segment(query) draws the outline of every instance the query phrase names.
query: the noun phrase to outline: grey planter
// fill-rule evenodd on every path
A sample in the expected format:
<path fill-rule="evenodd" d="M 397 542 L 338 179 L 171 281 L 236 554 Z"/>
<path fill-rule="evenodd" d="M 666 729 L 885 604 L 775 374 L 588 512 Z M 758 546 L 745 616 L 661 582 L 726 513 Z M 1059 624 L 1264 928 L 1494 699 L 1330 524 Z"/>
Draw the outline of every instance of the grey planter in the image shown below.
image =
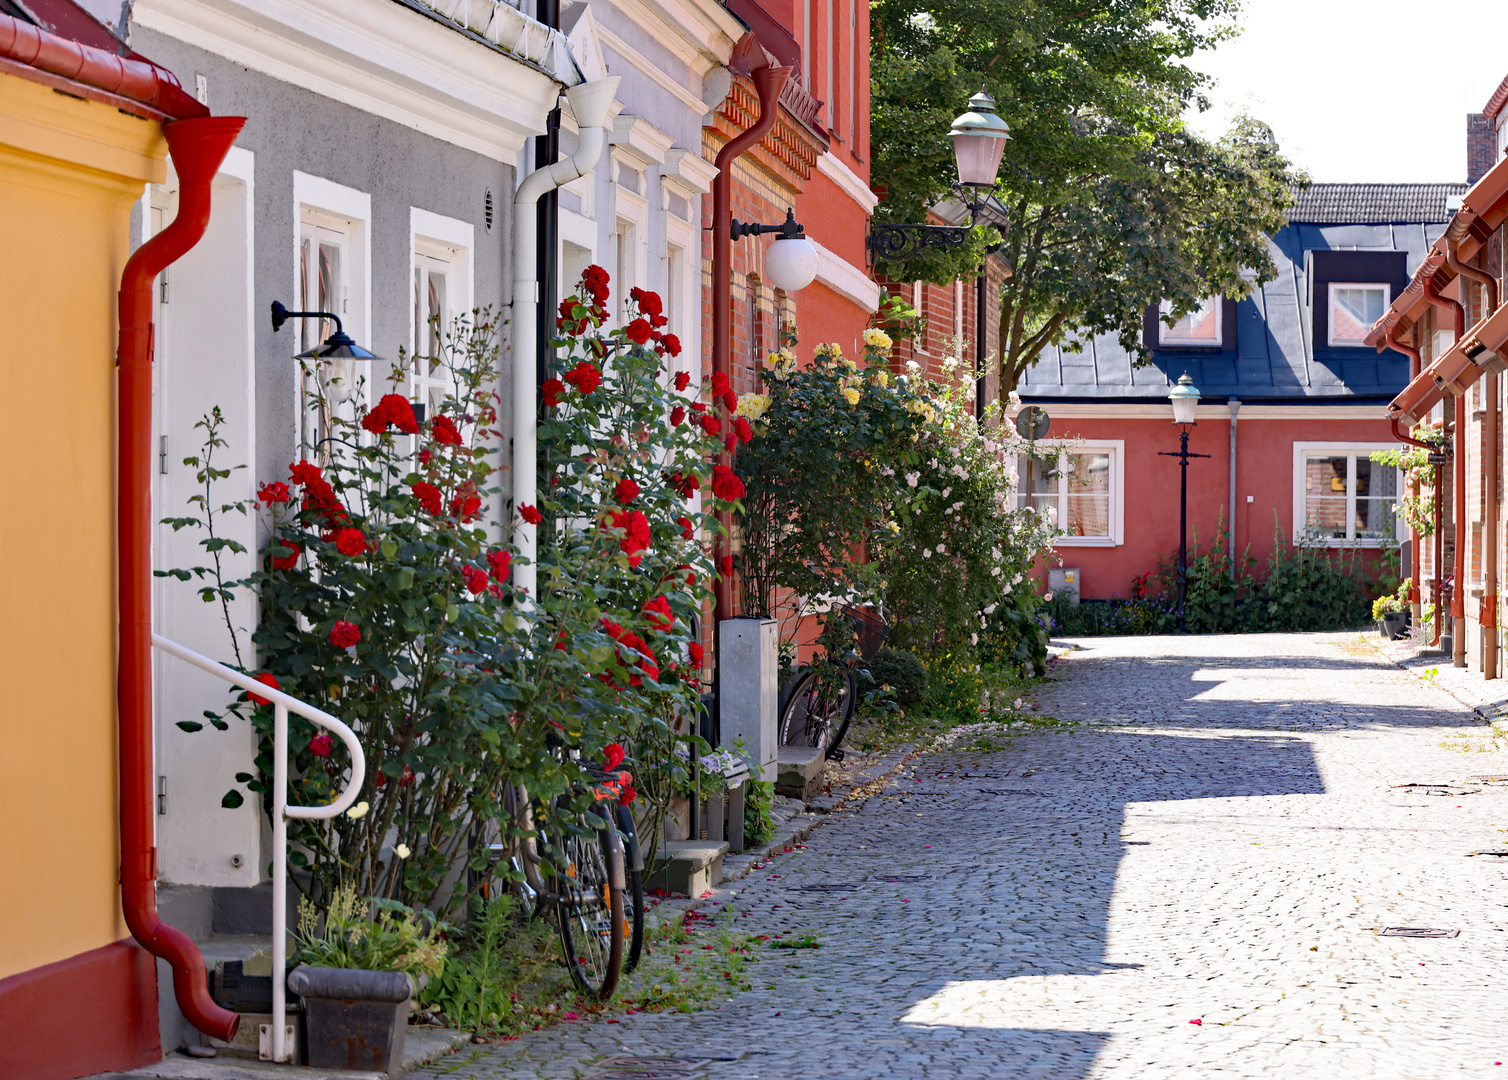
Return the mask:
<path fill-rule="evenodd" d="M 386 1072 L 395 1076 L 402 1070 L 405 1036 L 412 995 L 412 983 L 405 973 L 321 967 L 301 965 L 288 974 L 287 989 L 303 999 L 305 1009 L 307 1064 L 313 1067 Z"/>
<path fill-rule="evenodd" d="M 1391 640 L 1396 640 L 1407 636 L 1410 618 L 1410 613 L 1406 611 L 1400 612 L 1386 612 L 1378 622 L 1379 633 Z"/>

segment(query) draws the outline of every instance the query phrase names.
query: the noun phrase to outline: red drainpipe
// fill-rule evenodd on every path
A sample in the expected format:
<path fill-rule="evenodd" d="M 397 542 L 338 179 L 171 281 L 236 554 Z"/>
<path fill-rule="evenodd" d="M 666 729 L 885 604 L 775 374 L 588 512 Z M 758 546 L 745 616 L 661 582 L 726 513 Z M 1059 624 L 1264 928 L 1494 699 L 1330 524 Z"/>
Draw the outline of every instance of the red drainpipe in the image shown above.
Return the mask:
<path fill-rule="evenodd" d="M 173 222 L 134 253 L 124 268 L 119 296 L 118 405 L 118 520 L 117 527 L 120 637 L 118 661 L 120 872 L 122 905 L 128 928 L 144 949 L 171 964 L 176 1001 L 183 1015 L 200 1031 L 229 1042 L 238 1028 L 240 1015 L 216 1005 L 209 995 L 204 958 L 187 934 L 161 920 L 156 909 L 156 857 L 152 784 L 151 573 L 152 363 L 153 355 L 152 280 L 201 240 L 211 215 L 211 182 L 245 122 L 245 117 L 203 117 L 170 122 L 163 127 L 179 180 L 179 210 Z"/>
<path fill-rule="evenodd" d="M 1465 649 L 1464 580 L 1465 559 L 1465 439 L 1466 417 L 1465 398 L 1464 394 L 1454 396 L 1453 423 L 1452 500 L 1452 522 L 1455 534 L 1450 611 L 1453 627 L 1453 666 L 1466 667 Z M 1460 303 L 1440 295 L 1435 289 L 1432 275 L 1421 278 L 1425 297 L 1431 304 L 1452 311 L 1455 341 L 1464 337 L 1466 326 L 1465 310 Z M 1437 532 L 1444 533 L 1437 519 Z M 1438 580 L 1440 569 L 1437 565 L 1436 574 Z"/>
<path fill-rule="evenodd" d="M 1421 563 L 1420 538 L 1417 531 L 1411 527 L 1411 544 L 1410 589 L 1409 600 L 1412 606 L 1421 603 L 1420 583 Z M 1419 376 L 1421 369 L 1420 351 L 1409 344 L 1400 343 L 1395 339 L 1396 325 L 1391 323 L 1385 326 L 1384 333 L 1385 341 L 1389 347 L 1409 357 L 1410 382 Z M 1395 415 L 1392 419 L 1392 432 L 1400 441 L 1422 447 L 1428 446 L 1401 433 L 1397 419 Z M 1412 498 L 1416 504 L 1419 494 L 1417 477 L 1410 480 Z"/>
<path fill-rule="evenodd" d="M 764 67 L 750 73 L 759 98 L 760 112 L 754 124 L 722 147 L 714 161 L 718 171 L 713 181 L 712 246 L 712 370 L 731 377 L 731 174 L 733 162 L 746 151 L 759 143 L 773 127 L 778 117 L 778 102 L 786 82 L 793 69 L 789 67 Z M 733 615 L 732 577 L 719 573 L 715 591 L 714 626 Z M 715 544 L 715 562 L 720 568 L 731 554 L 732 514 L 725 511 L 717 514 L 720 529 Z M 725 448 L 718 454 L 718 464 L 731 467 L 731 456 Z M 726 414 L 725 423 L 731 420 L 731 414 Z"/>

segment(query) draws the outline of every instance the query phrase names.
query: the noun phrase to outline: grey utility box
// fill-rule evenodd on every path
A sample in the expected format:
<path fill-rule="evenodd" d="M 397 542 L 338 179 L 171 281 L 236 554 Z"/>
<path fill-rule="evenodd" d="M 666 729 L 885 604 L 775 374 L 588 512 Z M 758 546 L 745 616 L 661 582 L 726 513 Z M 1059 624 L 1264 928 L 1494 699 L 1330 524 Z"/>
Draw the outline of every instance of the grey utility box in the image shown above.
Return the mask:
<path fill-rule="evenodd" d="M 1048 587 L 1055 597 L 1060 594 L 1068 596 L 1070 605 L 1075 607 L 1080 601 L 1080 570 L 1076 568 L 1054 568 L 1049 570 L 1048 579 Z"/>
<path fill-rule="evenodd" d="M 719 733 L 722 746 L 729 748 L 740 738 L 746 754 L 761 767 L 758 779 L 772 781 L 776 780 L 778 684 L 778 623 L 773 619 L 735 618 L 720 622 L 717 654 L 721 716 Z"/>

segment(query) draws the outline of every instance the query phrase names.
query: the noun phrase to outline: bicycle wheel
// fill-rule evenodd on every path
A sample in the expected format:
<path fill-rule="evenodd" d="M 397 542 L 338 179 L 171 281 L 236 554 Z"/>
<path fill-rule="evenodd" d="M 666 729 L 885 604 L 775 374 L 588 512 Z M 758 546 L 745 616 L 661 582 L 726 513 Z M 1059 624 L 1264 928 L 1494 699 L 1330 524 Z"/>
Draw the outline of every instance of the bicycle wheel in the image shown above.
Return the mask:
<path fill-rule="evenodd" d="M 633 816 L 628 806 L 621 805 L 617 807 L 619 831 L 625 836 L 625 866 L 627 873 L 627 888 L 624 895 L 624 921 L 627 925 L 627 953 L 623 966 L 624 975 L 631 973 L 640 961 L 644 934 L 643 861 Z"/>
<path fill-rule="evenodd" d="M 820 669 L 808 669 L 798 676 L 786 698 L 779 717 L 778 729 L 779 745 L 814 747 L 823 749 L 825 757 L 832 757 L 852 715 L 856 684 L 852 673 L 827 672 L 826 677 Z"/>
<path fill-rule="evenodd" d="M 621 853 L 614 830 L 606 819 L 598 816 L 599 825 L 591 836 L 567 835 L 559 844 L 555 883 L 557 919 L 565 959 L 573 980 L 582 991 L 603 999 L 611 997 L 621 973 L 624 949 L 624 888 L 614 885 L 614 866 L 621 868 Z"/>
<path fill-rule="evenodd" d="M 831 736 L 825 752 L 825 758 L 831 760 L 842 760 L 843 752 L 840 745 L 847 732 L 855 709 L 857 696 L 857 677 L 851 670 L 847 675 L 846 684 L 831 723 Z"/>

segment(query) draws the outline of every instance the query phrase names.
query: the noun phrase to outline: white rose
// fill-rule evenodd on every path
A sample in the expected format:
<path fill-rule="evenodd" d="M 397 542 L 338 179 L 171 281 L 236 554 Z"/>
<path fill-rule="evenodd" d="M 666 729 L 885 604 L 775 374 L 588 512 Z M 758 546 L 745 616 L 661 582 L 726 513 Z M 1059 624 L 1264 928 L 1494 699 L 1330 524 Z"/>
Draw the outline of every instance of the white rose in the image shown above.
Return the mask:
<path fill-rule="evenodd" d="M 368 801 L 361 801 L 347 811 L 347 816 L 352 819 L 359 819 L 365 816 L 369 811 L 370 807 Z"/>
<path fill-rule="evenodd" d="M 917 486 L 919 480 L 920 474 L 919 472 L 913 472 L 906 474 L 907 485 L 913 488 Z"/>
<path fill-rule="evenodd" d="M 411 854 L 411 850 L 406 844 L 400 843 L 395 847 L 394 851 L 399 859 L 407 859 Z"/>
<path fill-rule="evenodd" d="M 924 558 L 929 559 L 931 558 L 932 553 L 930 549 L 924 549 L 922 553 Z"/>

